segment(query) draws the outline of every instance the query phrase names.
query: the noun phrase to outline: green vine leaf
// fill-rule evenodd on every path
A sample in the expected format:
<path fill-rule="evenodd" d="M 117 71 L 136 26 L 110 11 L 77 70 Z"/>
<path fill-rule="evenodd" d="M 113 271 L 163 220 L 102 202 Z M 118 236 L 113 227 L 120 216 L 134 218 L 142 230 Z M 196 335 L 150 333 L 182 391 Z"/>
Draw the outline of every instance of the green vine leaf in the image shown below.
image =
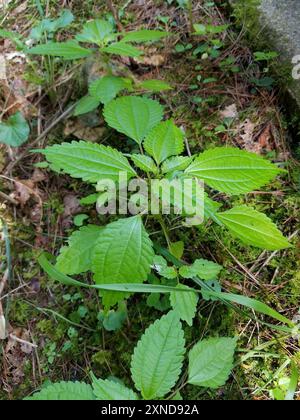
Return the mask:
<path fill-rule="evenodd" d="M 14 147 L 20 147 L 23 143 L 27 141 L 30 133 L 30 129 L 28 123 L 20 112 L 19 112 L 9 118 L 6 122 L 0 122 L 0 142 L 8 145 Z"/>
<path fill-rule="evenodd" d="M 59 382 L 47 386 L 39 392 L 35 394 L 31 397 L 26 398 L 26 400 L 43 401 L 73 401 L 78 400 L 87 401 L 96 400 L 91 386 L 87 384 L 80 382 Z"/>
<path fill-rule="evenodd" d="M 265 159 L 253 153 L 229 147 L 220 147 L 208 150 L 199 155 L 189 167 L 185 171 L 186 175 L 191 176 L 195 176 L 203 180 L 212 188 L 225 193 L 232 194 L 239 194 L 248 193 L 269 183 L 277 175 L 283 171 Z"/>
<path fill-rule="evenodd" d="M 177 292 L 171 292 L 170 296 L 170 300 L 173 310 L 177 313 L 181 320 L 186 321 L 189 326 L 193 326 L 193 320 L 195 317 L 199 298 L 197 294 L 192 291 L 189 287 L 181 284 L 180 283 L 177 287 L 179 291 Z M 181 290 L 191 290 L 191 293 L 182 293 Z"/>
<path fill-rule="evenodd" d="M 110 102 L 104 109 L 104 117 L 109 126 L 126 135 L 137 142 L 139 144 L 141 144 L 146 135 L 162 120 L 163 114 L 163 107 L 156 101 L 141 97 L 131 97 L 122 97 Z"/>
<path fill-rule="evenodd" d="M 92 261 L 91 261 L 93 250 L 103 230 L 101 227 L 94 225 L 89 225 L 83 227 L 71 235 L 68 240 L 68 246 L 63 246 L 57 259 L 56 268 L 64 274 L 73 275 L 84 273 L 91 270 Z"/>
<path fill-rule="evenodd" d="M 239 238 L 244 244 L 272 251 L 279 250 L 291 247 L 291 245 L 278 229 L 274 223 L 265 214 L 261 213 L 250 207 L 244 205 L 242 206 L 235 207 L 228 211 L 222 213 L 218 213 L 217 216 L 228 229 L 232 235 Z"/>
<path fill-rule="evenodd" d="M 125 219 L 121 219 L 106 226 L 103 230 L 100 238 L 95 248 L 92 261 L 94 276 L 95 284 L 142 283 L 147 280 L 148 275 L 151 270 L 151 264 L 153 260 L 154 254 L 151 241 L 143 225 L 141 217 L 138 216 Z M 108 309 L 129 295 L 127 293 L 103 291 L 99 292 L 103 298 L 103 304 Z"/>
<path fill-rule="evenodd" d="M 119 152 L 112 148 L 88 142 L 82 141 L 78 142 L 74 141 L 70 143 L 63 143 L 59 145 L 55 145 L 39 151 L 44 154 L 49 162 L 55 165 L 56 170 L 61 170 L 75 178 L 80 178 L 85 181 L 93 183 L 97 183 L 99 180 L 108 178 L 114 181 L 118 181 L 120 171 L 126 171 L 129 178 L 137 175 L 126 158 Z"/>
<path fill-rule="evenodd" d="M 189 374 L 188 383 L 194 385 L 209 388 L 216 389 L 224 385 L 229 377 L 231 371 L 233 367 L 234 356 L 237 340 L 230 338 L 212 338 L 201 341 L 193 347 L 189 354 Z"/>
<path fill-rule="evenodd" d="M 153 324 L 147 329 L 135 349 L 131 366 L 132 377 L 136 387 L 142 394 L 143 398 L 148 400 L 162 398 L 173 388 L 179 378 L 183 362 L 185 350 L 185 344 L 184 335 L 178 315 L 173 310 Z"/>
<path fill-rule="evenodd" d="M 176 126 L 173 121 L 169 120 L 161 123 L 150 132 L 147 136 L 144 142 L 144 147 L 148 154 L 152 156 L 155 160 L 158 165 L 171 156 L 178 155 L 182 153 L 184 149 L 184 134 L 181 129 Z"/>

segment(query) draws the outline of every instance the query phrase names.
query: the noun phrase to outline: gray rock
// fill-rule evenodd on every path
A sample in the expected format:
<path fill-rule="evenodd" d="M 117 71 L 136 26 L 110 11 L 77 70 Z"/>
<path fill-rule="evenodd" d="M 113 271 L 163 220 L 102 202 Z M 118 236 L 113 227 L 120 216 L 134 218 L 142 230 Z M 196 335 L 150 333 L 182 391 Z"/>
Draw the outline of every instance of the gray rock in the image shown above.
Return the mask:
<path fill-rule="evenodd" d="M 300 108 L 300 80 L 292 80 L 292 68 L 296 65 L 291 62 L 295 56 L 300 55 L 300 0 L 261 0 L 255 3 L 261 3 L 256 6 L 258 13 L 258 17 L 260 32 L 256 33 L 260 39 L 264 39 L 269 46 L 271 50 L 276 50 L 280 53 L 280 57 L 284 63 L 290 65 L 290 82 L 287 87 L 290 93 Z M 246 9 L 253 6 L 253 0 L 229 0 L 234 8 L 236 4 L 243 5 Z M 247 20 L 247 12 L 245 15 Z"/>

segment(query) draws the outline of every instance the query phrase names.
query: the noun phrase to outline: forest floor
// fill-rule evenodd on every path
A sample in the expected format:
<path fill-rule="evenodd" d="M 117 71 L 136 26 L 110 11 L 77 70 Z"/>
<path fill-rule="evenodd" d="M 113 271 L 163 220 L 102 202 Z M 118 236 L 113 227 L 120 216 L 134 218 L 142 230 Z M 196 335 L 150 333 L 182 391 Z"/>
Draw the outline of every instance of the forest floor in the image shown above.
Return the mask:
<path fill-rule="evenodd" d="M 50 280 L 37 263 L 38 254 L 45 250 L 55 255 L 75 227 L 76 215 L 84 213 L 93 221 L 98 219 L 93 207 L 82 208 L 78 200 L 89 192 L 83 183 L 34 166 L 42 160 L 41 156 L 29 152 L 32 142 L 35 149 L 66 140 L 82 138 L 107 144 L 115 141 L 99 119 L 98 123 L 87 118 L 61 117 L 67 107 L 86 93 L 86 77 L 80 64 L 57 63 L 53 76 L 51 93 L 38 85 L 43 71 L 31 65 L 16 51 L 12 42 L 0 38 L 0 53 L 7 58 L 6 79 L 0 80 L 0 108 L 6 116 L 20 109 L 31 123 L 32 136 L 25 148 L 13 149 L 0 145 L 0 216 L 3 221 L 0 260 L 0 301 L 9 329 L 9 336 L 0 341 L 0 399 L 15 399 L 24 398 L 47 381 L 86 379 L 91 370 L 100 377 L 121 376 L 130 386 L 129 367 L 132 351 L 145 328 L 158 317 L 164 305 L 152 307 L 146 296 L 133 296 L 111 321 L 111 332 L 101 323 L 101 305 L 96 292 L 79 290 L 59 285 Z M 201 256 L 215 261 L 224 266 L 221 283 L 224 290 L 261 300 L 292 320 L 299 316 L 300 280 L 300 245 L 298 233 L 300 225 L 300 167 L 296 160 L 298 151 L 294 148 L 277 81 L 270 78 L 269 61 L 257 61 L 246 40 L 247 34 L 236 24 L 228 9 L 207 1 L 197 1 L 192 14 L 175 3 L 156 0 L 125 0 L 116 5 L 122 24 L 127 31 L 143 27 L 167 30 L 173 33 L 162 48 L 152 47 L 146 51 L 146 62 L 129 67 L 137 79 L 163 79 L 172 85 L 172 91 L 157 96 L 172 113 L 176 123 L 187 132 L 187 148 L 196 154 L 213 145 L 232 145 L 261 154 L 283 164 L 288 171 L 282 180 L 274 182 L 270 188 L 239 198 L 227 198 L 227 204 L 247 203 L 264 212 L 274 220 L 295 246 L 285 251 L 269 253 L 242 245 L 219 227 L 173 232 L 174 239 L 184 241 L 189 258 Z M 279 398 L 285 389 L 291 370 L 287 360 L 292 359 L 300 364 L 300 350 L 298 337 L 290 337 L 263 324 L 259 315 L 250 319 L 218 302 L 202 301 L 193 328 L 185 327 L 187 340 L 190 346 L 197 336 L 238 335 L 240 357 L 229 382 L 219 391 L 187 387 L 182 395 L 186 399 L 262 399 Z M 75 17 L 73 24 L 58 36 L 61 41 L 80 31 L 83 23 L 92 18 L 113 15 L 100 1 L 49 0 L 40 2 L 46 17 L 56 18 L 63 8 L 71 10 Z M 26 36 L 41 18 L 35 1 L 12 1 L 4 9 L 0 3 L 0 27 Z M 191 34 L 191 16 L 194 23 L 230 25 L 226 31 L 204 40 Z M 85 73 L 94 72 L 93 68 L 85 66 Z"/>

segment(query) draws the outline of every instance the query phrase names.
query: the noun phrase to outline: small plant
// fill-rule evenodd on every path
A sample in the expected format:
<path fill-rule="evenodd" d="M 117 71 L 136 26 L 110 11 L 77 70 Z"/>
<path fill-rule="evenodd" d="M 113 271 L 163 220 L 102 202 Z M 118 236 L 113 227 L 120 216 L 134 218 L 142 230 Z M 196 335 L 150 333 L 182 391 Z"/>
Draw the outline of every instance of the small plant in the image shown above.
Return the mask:
<path fill-rule="evenodd" d="M 0 142 L 12 147 L 18 147 L 27 141 L 30 133 L 30 128 L 28 124 L 23 116 L 19 111 L 17 113 L 8 118 L 5 122 L 0 122 Z"/>
<path fill-rule="evenodd" d="M 26 399 L 31 400 L 130 400 L 181 399 L 180 392 L 176 385 L 179 380 L 183 366 L 185 351 L 186 353 L 184 334 L 180 320 L 175 312 L 171 311 L 149 327 L 141 338 L 134 351 L 131 363 L 131 374 L 135 387 L 139 391 L 140 395 L 131 389 L 126 387 L 119 379 L 98 379 L 92 374 L 92 385 L 79 382 L 62 382 L 48 385 L 39 392 Z M 188 357 L 188 378 L 182 377 L 180 391 L 188 384 L 201 387 L 216 389 L 224 385 L 228 379 L 233 368 L 234 356 L 237 340 L 233 338 L 210 338 L 199 341 L 190 351 Z"/>
<path fill-rule="evenodd" d="M 104 209 L 104 215 L 117 198 L 117 192 L 123 191 L 121 172 L 129 180 L 134 178 L 143 179 L 147 186 L 154 179 L 160 182 L 177 181 L 181 186 L 187 178 L 204 180 L 210 188 L 231 195 L 245 194 L 266 184 L 283 170 L 257 155 L 231 147 L 220 147 L 208 150 L 196 156 L 182 156 L 184 145 L 184 133 L 170 119 L 162 122 L 163 109 L 159 102 L 144 97 L 128 96 L 112 100 L 104 107 L 104 116 L 108 125 L 136 142 L 141 153 L 125 154 L 109 147 L 82 141 L 55 145 L 40 151 L 46 156 L 51 168 L 95 185 L 96 193 L 83 199 L 82 203 L 96 203 L 98 211 Z M 175 258 L 170 267 L 163 257 L 163 252 L 159 250 L 160 258 L 156 256 L 157 247 L 151 240 L 143 222 L 148 201 L 134 190 L 121 214 L 129 214 L 130 205 L 139 203 L 137 216 L 118 219 L 104 226 L 87 225 L 74 232 L 58 257 L 56 267 L 52 266 L 43 255 L 39 261 L 51 277 L 65 284 L 86 287 L 90 286 L 66 276 L 92 272 L 95 285 L 90 287 L 99 289 L 106 312 L 134 292 L 172 293 L 171 304 L 184 320 L 191 324 L 196 311 L 198 297 L 194 295 L 200 293 L 205 297 L 221 299 L 243 304 L 253 309 L 253 302 L 234 295 L 227 296 L 205 282 L 215 282 L 222 267 L 205 260 L 196 260 L 192 266 L 185 266 Z M 291 246 L 288 241 L 266 215 L 246 205 L 241 205 L 226 211 L 220 211 L 222 204 L 214 201 L 205 193 L 203 197 L 203 210 L 205 221 L 213 222 L 227 229 L 244 244 L 268 250 L 280 250 Z M 161 225 L 171 256 L 178 255 L 170 238 L 162 207 L 162 197 L 158 196 L 160 203 L 158 214 L 146 215 Z M 142 285 L 149 277 L 152 270 L 162 277 L 173 281 L 172 286 Z M 291 325 L 290 321 L 266 307 L 254 304 L 256 309 Z M 199 224 L 193 213 L 187 214 L 182 213 L 181 218 L 181 228 L 187 228 L 186 215 L 194 226 Z M 201 289 L 194 290 L 181 283 L 180 278 L 193 280 Z M 193 202 L 197 201 L 194 189 L 183 191 Z M 171 203 L 175 210 L 178 206 L 178 195 L 171 192 Z M 105 179 L 113 183 L 112 189 L 108 188 Z M 173 218 L 179 218 L 175 211 Z"/>

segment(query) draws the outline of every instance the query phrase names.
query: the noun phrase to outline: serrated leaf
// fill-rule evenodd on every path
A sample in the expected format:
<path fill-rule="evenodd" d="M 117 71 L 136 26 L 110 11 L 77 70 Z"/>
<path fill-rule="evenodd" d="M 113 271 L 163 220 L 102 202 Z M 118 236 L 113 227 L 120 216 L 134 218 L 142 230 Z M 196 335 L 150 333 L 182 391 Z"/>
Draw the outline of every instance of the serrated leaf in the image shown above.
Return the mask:
<path fill-rule="evenodd" d="M 39 392 L 28 398 L 25 400 L 32 400 L 39 401 L 37 400 L 46 401 L 60 401 L 58 400 L 67 401 L 84 400 L 88 401 L 95 400 L 95 397 L 91 386 L 87 384 L 80 382 L 60 382 L 49 385 L 43 389 Z"/>
<path fill-rule="evenodd" d="M 106 401 L 116 400 L 120 401 L 127 400 L 138 400 L 138 395 L 130 389 L 126 387 L 122 384 L 118 382 L 109 380 L 104 380 L 93 377 L 93 381 L 92 383 L 94 394 L 97 400 L 108 400 Z"/>
<path fill-rule="evenodd" d="M 147 280 L 148 275 L 151 270 L 151 264 L 153 260 L 154 252 L 152 247 L 152 243 L 143 225 L 141 217 L 137 216 L 125 219 L 121 219 L 108 225 L 103 229 L 101 237 L 95 248 L 93 258 L 93 264 L 94 280 L 96 284 L 141 283 Z M 107 309 L 122 300 L 129 295 L 125 293 L 102 291 L 100 293 L 103 298 L 103 304 Z"/>
<path fill-rule="evenodd" d="M 156 101 L 141 97 L 128 96 L 126 97 L 119 98 L 109 103 L 104 110 L 104 117 L 109 126 L 126 135 L 134 140 L 139 144 L 141 144 L 146 135 L 162 120 L 163 114 L 163 107 Z"/>
<path fill-rule="evenodd" d="M 182 153 L 184 149 L 184 134 L 181 129 L 176 126 L 173 121 L 169 120 L 161 123 L 150 132 L 147 136 L 144 142 L 144 146 L 147 153 L 153 157 L 158 164 L 162 163 L 166 159 L 171 156 L 178 155 Z"/>
<path fill-rule="evenodd" d="M 216 216 L 218 211 L 222 206 L 222 204 L 215 201 L 211 199 L 210 198 L 206 192 L 205 191 L 204 200 L 204 214 L 206 219 L 211 219 L 220 224 Z"/>
<path fill-rule="evenodd" d="M 17 147 L 22 145 L 23 143 L 27 141 L 29 136 L 30 130 L 29 126 L 26 120 L 20 112 L 19 112 L 9 117 L 7 121 L 0 123 L 0 143 L 3 143 L 13 147 Z"/>
<path fill-rule="evenodd" d="M 60 57 L 67 60 L 71 60 L 85 58 L 91 56 L 93 52 L 91 50 L 81 47 L 77 42 L 73 41 L 66 42 L 59 43 L 53 42 L 49 42 L 46 44 L 39 45 L 27 50 L 26 53 L 29 54 L 48 56 Z"/>
<path fill-rule="evenodd" d="M 176 383 L 180 375 L 184 357 L 185 349 L 185 342 L 182 327 L 177 314 L 173 310 L 153 324 L 147 329 L 135 349 L 132 360 L 131 369 L 132 377 L 136 387 L 142 394 L 144 398 L 148 400 L 162 398 L 171 390 Z"/>
<path fill-rule="evenodd" d="M 61 249 L 60 254 L 57 259 L 56 268 L 64 274 L 72 275 L 84 273 L 91 270 L 92 261 L 91 260 L 93 250 L 100 236 L 103 229 L 101 227 L 94 225 L 88 225 L 73 233 L 68 240 L 68 246 L 65 246 Z"/>
<path fill-rule="evenodd" d="M 195 176 L 205 181 L 210 187 L 222 192 L 230 194 L 237 194 L 248 193 L 265 185 L 271 181 L 281 170 L 271 163 L 260 156 L 237 148 L 225 147 L 221 147 L 208 150 L 198 156 L 190 166 L 186 169 L 185 173 L 190 176 Z"/>
<path fill-rule="evenodd" d="M 77 41 L 85 43 L 93 43 L 99 45 L 103 44 L 108 39 L 109 39 L 112 34 L 114 29 L 112 24 L 106 20 L 97 19 L 92 21 L 88 22 L 84 25 L 82 33 L 77 35 L 76 38 Z"/>
<path fill-rule="evenodd" d="M 190 165 L 193 160 L 193 157 L 180 156 L 176 156 L 170 158 L 164 162 L 161 168 L 163 174 L 168 173 L 179 171 L 183 171 Z"/>
<path fill-rule="evenodd" d="M 125 34 L 122 40 L 122 42 L 132 42 L 136 43 L 153 42 L 161 39 L 169 35 L 169 34 L 170 33 L 157 30 L 138 30 L 140 31 L 129 32 Z"/>
<path fill-rule="evenodd" d="M 124 42 L 116 42 L 102 49 L 103 52 L 110 54 L 118 55 L 126 57 L 133 57 L 133 58 L 142 56 L 144 54 L 143 51 L 142 51 L 135 47 L 130 44 L 128 44 Z"/>
<path fill-rule="evenodd" d="M 137 154 L 134 154 L 130 155 L 130 157 L 131 159 L 138 168 L 146 172 L 150 172 L 155 174 L 158 173 L 158 169 L 155 163 L 151 157 L 145 155 Z"/>
<path fill-rule="evenodd" d="M 189 354 L 189 374 L 188 383 L 199 386 L 216 389 L 224 385 L 229 377 L 231 371 L 233 367 L 234 354 L 236 346 L 236 339 L 228 338 L 212 338 L 201 341 L 193 347 Z"/>
<path fill-rule="evenodd" d="M 155 256 L 153 260 L 153 269 L 158 272 L 159 275 L 165 278 L 169 279 L 173 279 L 177 278 L 177 272 L 175 268 L 175 267 L 168 266 L 168 264 L 166 260 L 161 256 Z"/>
<path fill-rule="evenodd" d="M 192 279 L 198 277 L 204 280 L 215 280 L 218 276 L 223 267 L 218 264 L 214 263 L 213 261 L 209 261 L 204 259 L 198 259 L 190 266 L 185 266 L 181 267 L 179 272 L 182 277 L 188 279 Z"/>
<path fill-rule="evenodd" d="M 76 116 L 82 115 L 90 112 L 96 109 L 100 104 L 100 100 L 92 96 L 87 95 L 78 101 L 78 102 L 75 109 L 74 114 Z"/>
<path fill-rule="evenodd" d="M 46 156 L 47 160 L 56 166 L 56 168 L 61 170 L 75 178 L 80 178 L 85 181 L 95 183 L 102 179 L 110 179 L 116 181 L 118 180 L 120 171 L 126 171 L 130 179 L 137 174 L 131 167 L 127 159 L 119 152 L 112 148 L 88 142 L 82 141 L 78 142 L 74 141 L 70 143 L 64 143 L 52 146 L 40 151 Z"/>
<path fill-rule="evenodd" d="M 242 206 L 235 207 L 228 211 L 222 213 L 218 213 L 217 216 L 225 226 L 229 229 L 230 233 L 239 238 L 245 244 L 272 251 L 275 250 L 279 250 L 291 247 L 291 245 L 278 229 L 271 219 L 266 216 L 265 214 L 261 213 L 250 207 L 244 205 Z"/>
<path fill-rule="evenodd" d="M 171 305 L 174 311 L 177 313 L 181 320 L 186 321 L 189 326 L 192 326 L 194 317 L 195 317 L 197 308 L 198 301 L 199 299 L 197 294 L 192 291 L 189 287 L 181 284 L 176 287 L 180 290 L 191 290 L 191 293 L 171 292 L 170 297 Z"/>
<path fill-rule="evenodd" d="M 90 95 L 100 101 L 105 105 L 115 98 L 118 94 L 121 91 L 128 88 L 131 85 L 128 83 L 128 79 L 124 79 L 120 77 L 110 76 L 105 76 L 91 83 L 89 87 L 89 91 Z"/>
<path fill-rule="evenodd" d="M 139 84 L 139 88 L 153 92 L 159 92 L 171 90 L 173 89 L 169 84 L 163 81 L 159 80 L 147 80 L 145 81 L 144 81 Z"/>

